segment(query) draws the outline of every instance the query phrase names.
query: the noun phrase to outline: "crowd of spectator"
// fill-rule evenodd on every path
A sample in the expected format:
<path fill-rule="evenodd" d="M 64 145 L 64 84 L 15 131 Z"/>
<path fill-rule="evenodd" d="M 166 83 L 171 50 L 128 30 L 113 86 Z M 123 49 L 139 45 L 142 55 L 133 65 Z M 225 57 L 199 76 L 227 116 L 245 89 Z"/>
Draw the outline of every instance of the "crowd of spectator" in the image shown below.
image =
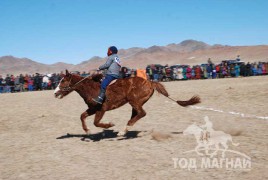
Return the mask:
<path fill-rule="evenodd" d="M 249 63 L 245 63 L 240 61 L 239 57 L 235 60 L 229 60 L 223 61 L 219 64 L 215 64 L 208 58 L 208 63 L 204 64 L 191 66 L 189 65 L 174 65 L 172 66 L 156 64 L 148 65 L 145 71 L 148 79 L 155 81 L 163 81 L 182 80 L 205 79 L 225 78 L 230 77 L 241 77 L 261 75 L 268 75 L 268 62 Z M 61 73 L 47 74 L 42 75 L 38 73 L 31 75 L 22 75 L 16 76 L 7 74 L 5 78 L 0 75 L 0 93 L 9 93 L 30 91 L 47 90 L 55 89 L 60 81 L 62 72 Z M 128 68 L 126 67 L 122 67 L 121 72 L 121 78 L 129 77 L 133 77 L 137 75 L 137 70 Z M 84 72 L 80 74 L 79 70 L 72 73 L 75 73 L 85 77 L 89 75 L 89 73 Z"/>
<path fill-rule="evenodd" d="M 59 73 L 49 74 L 41 74 L 37 73 L 32 75 L 25 74 L 25 75 L 20 74 L 19 76 L 9 75 L 8 73 L 4 78 L 1 74 L 0 77 L 0 93 L 9 93 L 20 92 L 33 91 L 50 90 L 55 89 L 60 81 L 62 76 L 63 72 Z M 77 71 L 76 71 L 72 73 L 74 73 L 78 74 L 82 76 L 88 76 L 89 74 L 85 72 L 81 73 Z"/>
<path fill-rule="evenodd" d="M 149 79 L 155 81 L 159 81 L 182 80 L 205 79 L 225 78 L 234 77 L 258 76 L 259 75 L 268 75 L 268 62 L 249 63 L 245 63 L 240 61 L 234 60 L 228 61 L 223 61 L 219 64 L 210 63 L 192 66 L 188 65 L 174 65 L 169 67 L 168 65 L 164 66 L 158 65 L 160 64 L 155 65 L 151 65 L 147 66 L 146 71 Z"/>
<path fill-rule="evenodd" d="M 21 75 L 17 76 L 7 74 L 5 78 L 3 78 L 1 74 L 0 77 L 0 93 L 9 93 L 20 92 L 31 91 L 46 90 L 55 89 L 57 86 L 60 80 L 60 74 L 48 74 L 44 75 L 37 73 L 36 74 L 30 75 L 26 74 L 26 75 L 19 74 Z"/>

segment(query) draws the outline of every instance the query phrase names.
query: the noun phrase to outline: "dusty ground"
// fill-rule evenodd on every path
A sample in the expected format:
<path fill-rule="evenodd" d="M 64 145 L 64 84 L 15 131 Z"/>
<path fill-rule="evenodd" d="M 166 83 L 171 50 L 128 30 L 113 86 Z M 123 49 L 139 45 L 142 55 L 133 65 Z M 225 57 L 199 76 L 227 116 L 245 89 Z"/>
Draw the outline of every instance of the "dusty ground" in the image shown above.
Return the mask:
<path fill-rule="evenodd" d="M 129 105 L 106 113 L 102 121 L 111 121 L 117 125 L 107 132 L 95 127 L 92 122 L 93 117 L 89 117 L 87 123 L 94 135 L 84 136 L 79 117 L 86 107 L 83 101 L 77 93 L 73 93 L 61 100 L 55 99 L 52 91 L 11 94 L 0 94 L 0 179 L 54 179 L 175 179 L 263 179 L 268 179 L 268 118 L 268 95 L 268 76 L 244 78 L 171 82 L 163 83 L 173 98 L 182 100 L 190 98 L 194 94 L 199 94 L 203 102 L 196 107 L 203 107 L 199 109 L 191 107 L 183 108 L 166 98 L 156 93 L 144 107 L 148 115 L 139 121 L 133 128 L 126 138 L 116 137 L 116 133 L 125 125 L 131 114 L 131 110 Z M 184 154 L 185 151 L 193 150 L 197 144 L 193 136 L 184 136 L 182 133 L 187 127 L 195 122 L 200 125 L 204 124 L 204 116 L 208 116 L 212 122 L 214 130 L 220 130 L 232 135 L 234 142 L 239 143 L 237 147 L 229 145 L 229 149 L 235 150 L 248 155 L 251 159 L 251 170 L 218 168 L 184 169 L 179 167 L 175 168 L 173 158 L 200 158 L 195 152 Z M 224 111 L 222 112 L 214 111 L 210 108 Z M 226 154 L 231 158 L 231 154 Z"/>

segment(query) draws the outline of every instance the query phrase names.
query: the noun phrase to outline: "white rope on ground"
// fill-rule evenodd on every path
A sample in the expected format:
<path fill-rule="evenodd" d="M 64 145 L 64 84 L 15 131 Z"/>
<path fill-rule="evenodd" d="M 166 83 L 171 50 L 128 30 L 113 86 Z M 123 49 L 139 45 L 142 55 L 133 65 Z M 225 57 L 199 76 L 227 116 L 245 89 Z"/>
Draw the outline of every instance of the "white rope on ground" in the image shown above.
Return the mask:
<path fill-rule="evenodd" d="M 209 111 L 212 111 L 220 113 L 225 113 L 238 116 L 245 118 L 253 118 L 265 120 L 268 120 L 268 116 L 262 116 L 252 115 L 248 115 L 243 113 L 230 111 L 228 112 L 221 110 L 215 109 L 210 107 L 196 106 L 189 106 L 194 109 Z"/>

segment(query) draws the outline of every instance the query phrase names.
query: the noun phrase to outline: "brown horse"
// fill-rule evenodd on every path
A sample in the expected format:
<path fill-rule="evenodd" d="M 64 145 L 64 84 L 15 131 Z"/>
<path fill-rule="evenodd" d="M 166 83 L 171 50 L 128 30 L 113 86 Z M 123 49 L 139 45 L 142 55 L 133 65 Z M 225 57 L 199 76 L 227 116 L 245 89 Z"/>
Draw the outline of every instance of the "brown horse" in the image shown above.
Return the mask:
<path fill-rule="evenodd" d="M 88 106 L 87 110 L 81 114 L 81 119 L 83 130 L 87 133 L 89 133 L 89 129 L 88 129 L 85 121 L 88 116 L 95 114 L 94 123 L 95 127 L 109 128 L 115 125 L 112 123 L 101 123 L 100 121 L 104 115 L 106 111 L 112 110 L 122 106 L 128 102 L 132 107 L 132 113 L 131 118 L 128 122 L 126 128 L 122 131 L 117 134 L 119 135 L 124 135 L 129 129 L 132 126 L 140 119 L 146 115 L 146 113 L 142 107 L 150 98 L 153 94 L 155 90 L 167 97 L 173 101 L 175 101 L 174 99 L 170 98 L 168 93 L 165 88 L 161 83 L 157 82 L 152 82 L 139 77 L 135 77 L 122 79 L 119 79 L 114 83 L 108 86 L 106 92 L 106 97 L 102 105 L 98 104 L 92 100 L 92 97 L 96 97 L 99 93 L 100 89 L 100 83 L 103 76 L 102 74 L 98 74 L 87 77 L 82 77 L 78 75 L 72 74 L 66 70 L 66 74 L 64 75 L 54 93 L 56 98 L 60 98 L 60 99 L 64 97 L 73 91 L 75 91 L 83 98 L 85 102 Z M 176 101 L 179 105 L 184 106 L 193 105 L 201 102 L 199 96 L 193 96 L 190 100 L 186 101 Z"/>

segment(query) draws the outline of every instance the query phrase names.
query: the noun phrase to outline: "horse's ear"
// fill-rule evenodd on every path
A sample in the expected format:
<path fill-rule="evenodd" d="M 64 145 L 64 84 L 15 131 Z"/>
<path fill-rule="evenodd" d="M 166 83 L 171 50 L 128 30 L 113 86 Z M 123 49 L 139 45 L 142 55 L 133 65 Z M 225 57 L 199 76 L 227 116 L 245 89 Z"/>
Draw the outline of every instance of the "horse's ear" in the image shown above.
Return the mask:
<path fill-rule="evenodd" d="M 66 68 L 66 76 L 69 76 L 70 74 L 68 70 Z"/>

